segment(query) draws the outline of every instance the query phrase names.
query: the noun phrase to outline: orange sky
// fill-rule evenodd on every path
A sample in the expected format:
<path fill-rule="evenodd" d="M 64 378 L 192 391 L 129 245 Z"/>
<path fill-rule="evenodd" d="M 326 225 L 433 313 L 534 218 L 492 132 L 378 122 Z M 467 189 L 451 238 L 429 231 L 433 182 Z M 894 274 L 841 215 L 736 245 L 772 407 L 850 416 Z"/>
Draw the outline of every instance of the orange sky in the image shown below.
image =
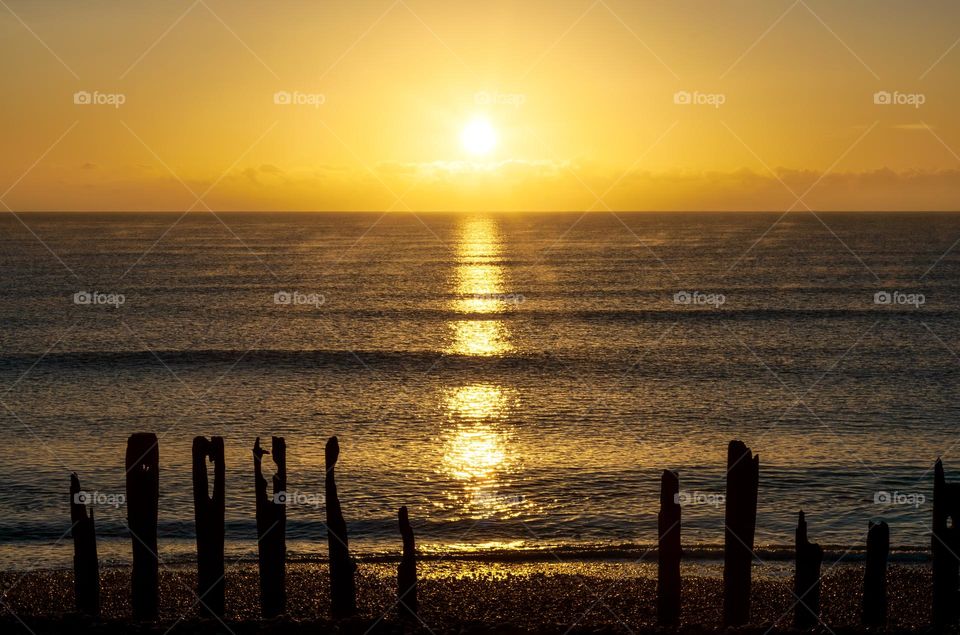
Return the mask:
<path fill-rule="evenodd" d="M 198 0 L 89 2 L 4 0 L 0 5 L 0 57 L 3 61 L 0 202 L 14 210 L 600 210 L 960 209 L 960 3 L 947 1 L 823 0 L 690 1 L 544 0 L 465 2 L 450 0 L 361 0 L 317 2 Z M 497 142 L 488 154 L 471 154 L 460 139 L 466 125 L 479 117 L 491 125 Z"/>

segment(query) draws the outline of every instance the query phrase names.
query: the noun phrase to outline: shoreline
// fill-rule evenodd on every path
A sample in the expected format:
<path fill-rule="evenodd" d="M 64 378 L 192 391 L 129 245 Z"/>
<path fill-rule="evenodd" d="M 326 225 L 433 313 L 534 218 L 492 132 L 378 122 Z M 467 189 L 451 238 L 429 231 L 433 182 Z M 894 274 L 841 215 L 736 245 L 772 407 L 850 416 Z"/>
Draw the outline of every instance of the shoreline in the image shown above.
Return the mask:
<path fill-rule="evenodd" d="M 657 546 L 640 543 L 594 544 L 548 544 L 502 547 L 473 545 L 427 544 L 418 545 L 417 558 L 419 562 L 448 561 L 471 561 L 493 563 L 528 563 L 572 560 L 602 562 L 635 561 L 656 562 L 658 557 Z M 25 571 L 52 571 L 72 569 L 73 543 L 64 539 L 47 557 L 31 558 L 27 566 L 16 566 L 23 563 L 19 550 L 34 552 L 38 546 L 51 549 L 50 545 L 26 543 L 0 545 L 0 572 Z M 101 568 L 122 568 L 130 565 L 130 538 L 106 539 L 98 537 Z M 325 541 L 288 541 L 287 561 L 292 564 L 322 564 L 327 562 Z M 196 562 L 196 544 L 193 538 L 160 542 L 160 558 L 169 565 L 188 565 Z M 851 546 L 824 544 L 824 567 L 834 563 L 857 563 L 865 561 L 866 545 Z M 930 547 L 908 546 L 891 546 L 888 559 L 891 564 L 923 564 L 931 561 Z M 358 563 L 386 564 L 399 562 L 401 556 L 398 544 L 392 548 L 353 549 L 351 554 Z M 684 545 L 682 560 L 690 562 L 723 562 L 723 545 L 713 544 Z M 767 545 L 754 548 L 757 562 L 793 563 L 796 549 L 791 545 Z M 227 562 L 256 564 L 257 552 L 244 541 L 228 542 L 224 557 Z"/>
<path fill-rule="evenodd" d="M 564 632 L 573 624 L 579 632 L 635 632 L 656 629 L 656 563 L 604 561 L 496 562 L 460 559 L 420 561 L 419 568 L 420 616 L 433 633 L 470 631 Z M 326 563 L 290 562 L 287 567 L 288 621 L 268 622 L 260 619 L 257 565 L 243 562 L 226 566 L 226 621 L 235 632 L 286 632 L 290 624 L 329 628 L 329 582 Z M 194 593 L 195 565 L 165 565 L 160 568 L 160 618 L 154 625 L 132 625 L 129 604 L 129 566 L 102 567 L 101 572 L 102 633 L 164 630 L 184 620 L 194 629 L 210 631 L 212 622 L 200 618 Z M 73 612 L 73 573 L 65 569 L 22 573 L 2 572 L 3 603 L 36 632 L 66 632 L 78 625 Z M 722 563 L 710 561 L 683 562 L 681 631 L 715 631 L 721 629 L 722 589 Z M 888 575 L 890 629 L 923 630 L 929 623 L 930 568 L 926 563 L 906 564 L 890 564 Z M 391 563 L 360 562 L 357 570 L 358 616 L 342 631 L 363 633 L 378 620 L 386 621 L 376 628 L 396 629 L 396 567 Z M 822 616 L 829 628 L 860 632 L 860 598 L 864 569 L 858 562 L 824 563 Z M 792 563 L 776 562 L 754 566 L 752 625 L 787 630 L 792 624 Z"/>

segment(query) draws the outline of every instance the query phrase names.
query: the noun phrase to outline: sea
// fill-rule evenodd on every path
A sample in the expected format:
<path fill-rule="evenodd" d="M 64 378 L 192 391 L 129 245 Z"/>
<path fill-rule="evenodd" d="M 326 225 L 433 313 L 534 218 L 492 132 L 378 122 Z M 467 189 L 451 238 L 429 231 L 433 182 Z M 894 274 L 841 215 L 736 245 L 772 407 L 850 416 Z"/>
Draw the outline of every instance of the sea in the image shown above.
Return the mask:
<path fill-rule="evenodd" d="M 922 559 L 929 548 L 934 463 L 941 456 L 948 480 L 960 481 L 960 215 L 917 213 L 215 213 L 5 213 L 0 227 L 0 569 L 64 568 L 72 562 L 69 477 L 75 471 L 94 513 L 101 560 L 120 565 L 131 561 L 123 459 L 130 434 L 155 432 L 160 455 L 159 554 L 162 562 L 188 562 L 196 556 L 190 450 L 195 436 L 223 436 L 226 450 L 226 551 L 228 559 L 256 558 L 252 446 L 282 436 L 287 446 L 287 546 L 291 560 L 325 558 L 324 444 L 335 434 L 342 450 L 336 474 L 352 550 L 359 559 L 389 558 L 400 552 L 397 509 L 407 506 L 420 550 L 433 557 L 641 558 L 655 546 L 662 470 L 678 472 L 685 557 L 716 557 L 723 544 L 727 445 L 741 439 L 760 457 L 756 550 L 759 560 L 791 558 L 798 511 L 805 511 L 811 539 L 839 555 L 862 553 L 869 521 L 887 520 L 895 552 Z"/>

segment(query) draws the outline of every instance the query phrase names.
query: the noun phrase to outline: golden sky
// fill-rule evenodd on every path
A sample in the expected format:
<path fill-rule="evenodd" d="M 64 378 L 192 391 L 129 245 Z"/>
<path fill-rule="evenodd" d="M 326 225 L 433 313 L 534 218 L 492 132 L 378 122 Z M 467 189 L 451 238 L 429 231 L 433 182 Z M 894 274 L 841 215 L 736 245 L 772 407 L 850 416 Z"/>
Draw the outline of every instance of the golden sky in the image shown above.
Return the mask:
<path fill-rule="evenodd" d="M 960 3 L 946 0 L 742 0 L 730 1 L 520 0 L 516 1 L 400 0 L 289 1 L 195 0 L 146 1 L 2 0 L 0 4 L 0 63 L 3 67 L 0 172 L 0 202 L 14 210 L 608 210 L 960 209 Z"/>

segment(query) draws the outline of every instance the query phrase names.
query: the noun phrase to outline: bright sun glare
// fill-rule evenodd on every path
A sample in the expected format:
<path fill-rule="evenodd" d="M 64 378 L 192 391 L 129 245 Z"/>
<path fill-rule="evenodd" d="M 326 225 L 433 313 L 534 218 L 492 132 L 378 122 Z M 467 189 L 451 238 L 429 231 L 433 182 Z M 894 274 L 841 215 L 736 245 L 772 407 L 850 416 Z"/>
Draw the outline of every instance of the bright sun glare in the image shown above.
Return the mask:
<path fill-rule="evenodd" d="M 495 146 L 497 142 L 497 135 L 495 130 L 488 120 L 481 118 L 476 118 L 469 122 L 463 130 L 461 134 L 461 140 L 465 149 L 470 153 L 474 155 L 484 155 L 489 153 Z"/>

